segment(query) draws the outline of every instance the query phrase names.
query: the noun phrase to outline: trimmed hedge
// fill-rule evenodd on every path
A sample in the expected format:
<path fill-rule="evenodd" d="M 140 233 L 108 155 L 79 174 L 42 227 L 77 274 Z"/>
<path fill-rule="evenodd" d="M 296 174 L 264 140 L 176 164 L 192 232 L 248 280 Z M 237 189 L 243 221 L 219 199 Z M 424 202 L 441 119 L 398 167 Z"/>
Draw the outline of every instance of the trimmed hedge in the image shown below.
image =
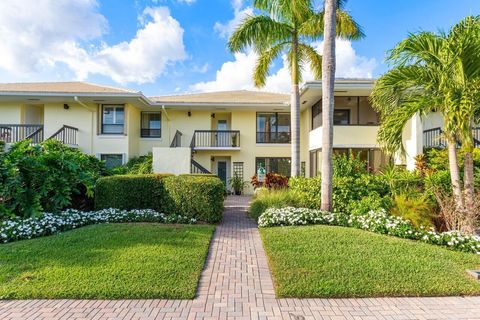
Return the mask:
<path fill-rule="evenodd" d="M 225 187 L 221 180 L 214 176 L 187 175 L 175 176 L 167 174 L 150 174 L 148 175 L 121 175 L 102 178 L 97 181 L 95 201 L 95 206 L 97 210 L 108 208 L 113 208 L 129 210 L 136 209 L 152 209 L 169 215 L 173 214 L 186 216 L 201 221 L 212 223 L 220 222 L 222 216 Z"/>

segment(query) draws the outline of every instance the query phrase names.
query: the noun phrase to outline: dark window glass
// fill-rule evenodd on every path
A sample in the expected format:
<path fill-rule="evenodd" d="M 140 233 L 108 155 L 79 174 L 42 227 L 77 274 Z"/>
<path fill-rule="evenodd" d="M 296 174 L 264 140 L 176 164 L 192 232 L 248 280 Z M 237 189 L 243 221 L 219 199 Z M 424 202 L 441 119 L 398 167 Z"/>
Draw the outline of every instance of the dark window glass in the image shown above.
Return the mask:
<path fill-rule="evenodd" d="M 109 169 L 121 166 L 123 163 L 123 155 L 121 154 L 102 154 L 101 156 L 101 160 L 104 161 L 105 161 L 105 166 Z"/>
<path fill-rule="evenodd" d="M 290 143 L 290 128 L 291 124 L 290 115 L 289 113 L 257 113 L 257 132 L 256 143 Z"/>
<path fill-rule="evenodd" d="M 291 159 L 289 158 L 256 158 L 256 168 L 255 175 L 260 167 L 266 168 L 265 169 L 267 174 L 268 173 L 277 173 L 286 176 L 290 176 L 291 168 Z"/>
<path fill-rule="evenodd" d="M 124 121 L 125 119 L 124 114 L 125 110 L 124 106 L 118 106 L 104 105 L 102 108 L 102 128 L 101 133 L 106 134 L 124 134 Z"/>
<path fill-rule="evenodd" d="M 334 110 L 334 118 L 333 116 L 334 125 L 349 125 L 350 123 L 350 110 L 344 110 L 336 109 L 338 110 Z"/>
<path fill-rule="evenodd" d="M 161 113 L 159 112 L 142 112 L 141 119 L 141 137 L 149 137 L 153 138 L 153 137 L 157 138 L 161 137 Z"/>

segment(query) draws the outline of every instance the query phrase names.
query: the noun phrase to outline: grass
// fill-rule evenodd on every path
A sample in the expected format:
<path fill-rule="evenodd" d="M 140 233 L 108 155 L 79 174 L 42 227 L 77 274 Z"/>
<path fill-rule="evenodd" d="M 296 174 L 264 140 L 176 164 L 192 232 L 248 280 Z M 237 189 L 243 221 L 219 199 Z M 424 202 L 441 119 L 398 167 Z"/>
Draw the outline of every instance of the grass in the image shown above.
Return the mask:
<path fill-rule="evenodd" d="M 199 277 L 204 264 L 214 227 L 206 225 L 187 226 L 173 225 L 150 224 L 104 224 L 85 227 L 58 235 L 0 245 L 0 299 L 54 298 L 110 299 L 151 298 L 188 299 L 194 298 Z"/>
<path fill-rule="evenodd" d="M 249 212 L 250 217 L 257 221 L 263 212 L 269 208 L 281 208 L 289 206 L 298 206 L 298 198 L 292 192 L 287 189 L 282 189 L 278 190 L 263 190 L 257 193 L 252 201 L 250 205 Z"/>
<path fill-rule="evenodd" d="M 478 269 L 480 265 L 480 255 L 457 252 L 427 244 L 372 233 L 357 229 L 327 226 L 303 226 L 300 227 L 261 228 L 261 233 L 275 282 L 276 292 L 279 297 L 366 297 L 389 296 L 436 296 L 480 294 L 480 283 L 467 275 L 465 269 Z"/>

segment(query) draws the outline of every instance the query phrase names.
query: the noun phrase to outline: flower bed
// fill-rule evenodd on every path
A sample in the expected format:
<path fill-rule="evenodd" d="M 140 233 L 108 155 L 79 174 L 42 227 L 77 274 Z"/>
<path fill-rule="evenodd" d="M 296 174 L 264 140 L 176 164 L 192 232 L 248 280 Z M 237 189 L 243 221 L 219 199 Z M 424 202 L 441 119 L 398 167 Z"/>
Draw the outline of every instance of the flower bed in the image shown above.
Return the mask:
<path fill-rule="evenodd" d="M 260 227 L 303 225 L 318 224 L 352 227 L 369 231 L 408 239 L 417 240 L 436 245 L 445 246 L 458 251 L 469 252 L 480 254 L 480 237 L 465 235 L 454 231 L 441 233 L 423 228 L 416 229 L 409 221 L 399 217 L 389 215 L 385 210 L 374 211 L 361 215 L 353 215 L 349 216 L 342 213 L 331 213 L 313 209 L 287 207 L 279 209 L 271 208 L 266 210 L 260 217 L 258 221 Z"/>
<path fill-rule="evenodd" d="M 70 209 L 58 214 L 44 213 L 39 217 L 35 218 L 6 220 L 0 223 L 0 242 L 9 242 L 45 236 L 54 234 L 88 225 L 106 223 L 148 222 L 163 223 L 167 223 L 171 224 L 176 223 L 192 224 L 197 221 L 194 219 L 179 215 L 166 215 L 150 209 L 134 210 L 105 209 L 97 211 L 86 212 Z"/>

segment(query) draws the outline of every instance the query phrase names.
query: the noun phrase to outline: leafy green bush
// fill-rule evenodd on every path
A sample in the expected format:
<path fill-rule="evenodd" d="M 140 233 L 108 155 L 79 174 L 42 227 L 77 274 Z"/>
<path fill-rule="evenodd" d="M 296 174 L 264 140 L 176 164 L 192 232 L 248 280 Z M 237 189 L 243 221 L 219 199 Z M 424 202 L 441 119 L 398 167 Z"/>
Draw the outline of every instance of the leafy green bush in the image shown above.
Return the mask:
<path fill-rule="evenodd" d="M 411 193 L 417 193 L 422 192 L 423 186 L 423 181 L 420 172 L 416 171 L 409 171 L 404 168 L 396 166 L 388 166 L 383 168 L 379 174 L 379 178 L 387 185 L 390 193 L 393 197 L 400 194 Z"/>
<path fill-rule="evenodd" d="M 165 188 L 171 202 L 170 207 L 172 213 L 188 216 L 196 219 L 202 221 L 213 223 L 219 222 L 222 217 L 224 198 L 226 194 L 226 187 L 218 177 L 194 175 L 182 175 L 169 177 L 165 179 Z"/>
<path fill-rule="evenodd" d="M 139 157 L 130 159 L 126 164 L 115 168 L 111 169 L 109 173 L 113 175 L 138 174 L 153 174 L 152 162 L 153 164 L 153 156 L 151 152 L 147 154 Z"/>
<path fill-rule="evenodd" d="M 344 154 L 342 155 L 338 155 L 333 157 L 333 173 L 335 177 L 358 177 L 368 173 L 367 169 L 367 165 L 365 161 L 363 161 L 357 156 L 353 153 L 349 153 L 351 154 L 348 156 Z"/>
<path fill-rule="evenodd" d="M 281 208 L 290 206 L 294 207 L 299 206 L 299 200 L 297 196 L 291 191 L 287 189 L 271 190 L 265 189 L 260 192 L 256 193 L 254 198 L 250 205 L 249 214 L 253 219 L 257 220 L 263 212 L 269 208 Z"/>
<path fill-rule="evenodd" d="M 223 202 L 226 188 L 218 177 L 202 175 L 185 175 L 181 176 L 150 174 L 148 175 L 119 175 L 102 178 L 97 181 L 95 203 L 96 209 L 113 208 L 130 210 L 135 209 L 152 209 L 167 214 L 179 214 L 202 221 L 213 223 L 220 221 L 223 209 Z"/>
<path fill-rule="evenodd" d="M 165 174 L 161 175 L 157 174 L 149 174 L 147 175 L 118 175 L 101 178 L 97 182 L 95 196 L 95 207 L 97 210 L 109 208 L 113 208 L 129 210 L 136 209 L 153 209 L 162 212 L 167 201 L 168 196 L 164 186 L 164 179 L 172 175 Z"/>
<path fill-rule="evenodd" d="M 71 148 L 54 140 L 49 140 L 37 145 L 32 145 L 30 140 L 25 140 L 12 145 L 8 151 L 0 152 L 0 215 L 30 217 L 37 215 L 44 211 L 57 212 L 65 208 L 78 205 L 72 202 L 74 198 L 78 201 L 86 201 L 93 196 L 95 181 L 105 173 L 105 167 L 99 160 L 92 156 L 87 155 L 76 149 Z"/>
<path fill-rule="evenodd" d="M 391 196 L 381 196 L 377 193 L 374 192 L 366 196 L 359 200 L 350 202 L 347 208 L 347 212 L 352 215 L 359 215 L 366 214 L 371 211 L 378 211 L 384 209 L 388 211 L 393 205 Z"/>
<path fill-rule="evenodd" d="M 346 176 L 342 177 L 335 176 L 333 179 L 333 212 L 340 212 L 349 213 L 349 209 L 352 204 L 361 200 L 365 197 L 373 194 L 381 198 L 388 194 L 388 187 L 383 180 L 376 176 L 371 174 L 366 174 L 356 177 L 350 177 Z M 321 177 L 307 178 L 301 178 L 297 177 L 290 179 L 289 185 L 292 192 L 298 197 L 299 205 L 308 208 L 320 208 Z"/>

